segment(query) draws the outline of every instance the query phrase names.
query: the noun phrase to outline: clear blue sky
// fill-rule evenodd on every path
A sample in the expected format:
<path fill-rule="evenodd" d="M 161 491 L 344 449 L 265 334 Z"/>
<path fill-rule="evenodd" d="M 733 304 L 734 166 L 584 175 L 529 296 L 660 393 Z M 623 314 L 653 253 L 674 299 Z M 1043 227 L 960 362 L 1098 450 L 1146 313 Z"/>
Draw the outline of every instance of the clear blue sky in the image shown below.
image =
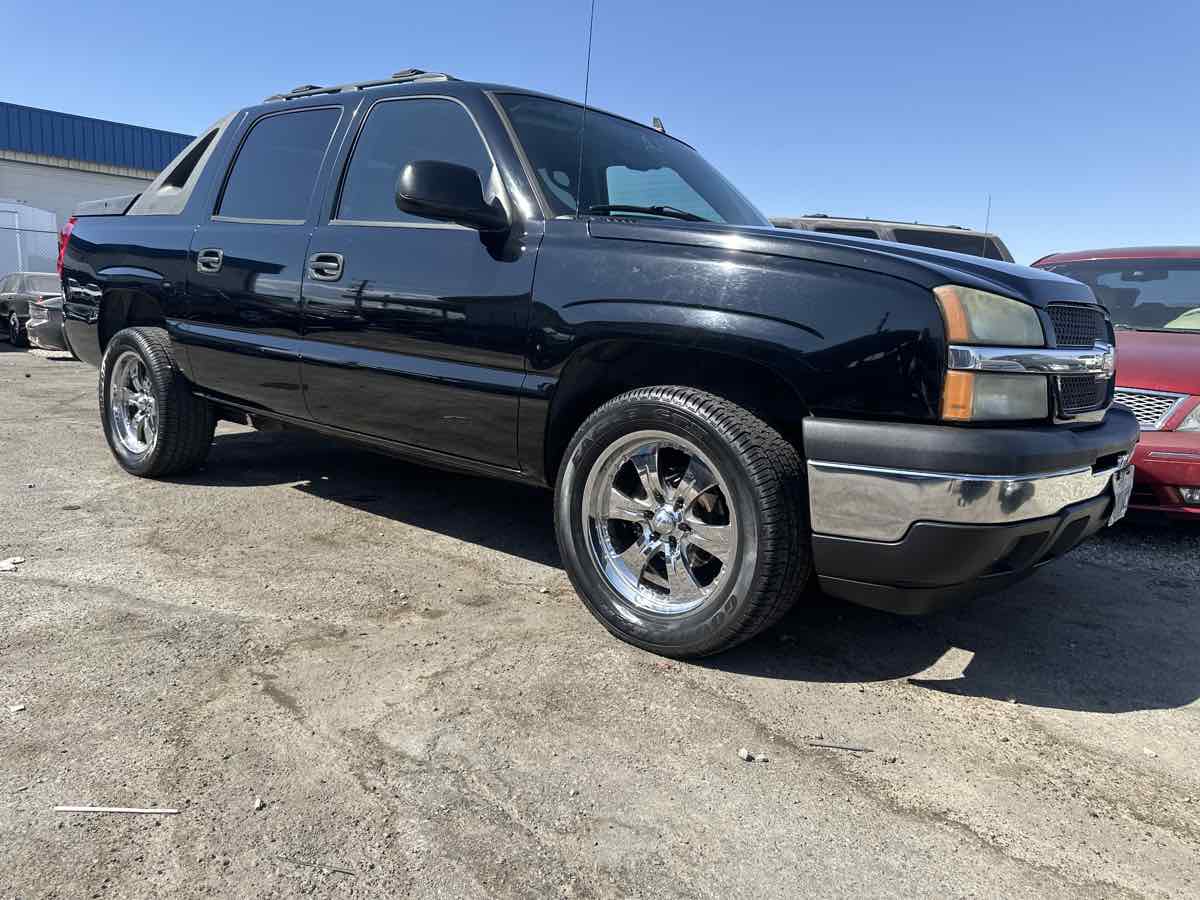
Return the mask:
<path fill-rule="evenodd" d="M 659 115 L 669 130 L 692 143 L 769 215 L 826 212 L 983 227 L 987 194 L 992 194 L 992 225 L 1023 263 L 1051 250 L 1148 243 L 1200 243 L 1200 4 L 1175 0 L 975 3 L 971 0 L 890 2 L 651 0 L 598 0 L 590 102 L 643 121 Z M 125 0 L 71 4 L 4 0 L 7 46 L 26 62 L 6 67 L 0 99 L 192 133 L 226 112 L 297 84 L 345 82 L 413 66 L 544 90 L 577 99 L 583 94 L 587 0 L 416 3 L 211 0 L 201 5 Z"/>

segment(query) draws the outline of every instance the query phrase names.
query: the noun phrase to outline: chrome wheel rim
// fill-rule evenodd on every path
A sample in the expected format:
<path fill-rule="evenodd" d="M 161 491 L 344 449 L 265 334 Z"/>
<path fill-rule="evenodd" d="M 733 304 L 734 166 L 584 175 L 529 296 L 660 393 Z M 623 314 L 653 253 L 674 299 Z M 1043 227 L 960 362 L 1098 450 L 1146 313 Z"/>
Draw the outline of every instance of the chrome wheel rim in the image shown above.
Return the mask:
<path fill-rule="evenodd" d="M 731 492 L 716 466 L 697 446 L 685 439 L 662 431 L 641 431 L 627 435 L 609 446 L 592 467 L 584 489 L 583 503 L 589 549 L 600 571 L 625 604 L 637 612 L 669 617 L 692 614 L 712 603 L 732 575 L 741 538 Z"/>
<path fill-rule="evenodd" d="M 109 407 L 112 430 L 119 443 L 129 452 L 135 455 L 141 455 L 150 451 L 156 444 L 159 424 L 157 404 L 148 371 L 141 357 L 133 351 L 126 351 L 118 359 L 114 366 L 109 389 Z"/>

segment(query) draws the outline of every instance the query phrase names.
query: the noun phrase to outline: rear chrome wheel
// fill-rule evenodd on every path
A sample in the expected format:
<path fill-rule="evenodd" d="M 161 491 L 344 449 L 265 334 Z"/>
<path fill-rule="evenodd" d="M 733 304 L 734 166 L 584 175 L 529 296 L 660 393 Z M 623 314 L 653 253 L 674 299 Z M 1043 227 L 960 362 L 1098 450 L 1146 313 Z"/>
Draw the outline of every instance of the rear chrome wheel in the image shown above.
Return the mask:
<path fill-rule="evenodd" d="M 151 326 L 140 326 L 121 330 L 111 338 L 104 350 L 98 387 L 99 406 L 106 438 L 116 460 L 129 473 L 144 477 L 159 477 L 192 471 L 203 462 L 211 445 L 216 419 L 208 400 L 196 396 L 175 364 L 170 337 L 164 329 Z"/>
<path fill-rule="evenodd" d="M 159 423 L 158 410 L 152 383 L 142 358 L 135 351 L 125 351 L 117 359 L 114 365 L 109 390 L 109 413 L 113 436 L 131 454 L 140 456 L 152 450 L 157 443 Z"/>
<path fill-rule="evenodd" d="M 661 431 L 637 431 L 610 445 L 595 463 L 584 487 L 590 552 L 609 585 L 635 610 L 661 616 L 693 614 L 712 600 L 729 577 L 739 544 L 738 520 L 728 486 L 706 454 L 688 439 Z"/>

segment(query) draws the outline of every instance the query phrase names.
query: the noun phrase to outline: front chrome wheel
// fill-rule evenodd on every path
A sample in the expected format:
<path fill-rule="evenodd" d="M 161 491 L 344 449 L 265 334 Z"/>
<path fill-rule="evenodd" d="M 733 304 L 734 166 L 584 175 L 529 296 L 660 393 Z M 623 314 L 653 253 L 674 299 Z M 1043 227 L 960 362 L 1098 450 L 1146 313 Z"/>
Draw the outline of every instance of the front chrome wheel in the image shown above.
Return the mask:
<path fill-rule="evenodd" d="M 116 361 L 110 383 L 109 398 L 109 412 L 113 435 L 128 452 L 135 455 L 142 455 L 153 449 L 158 439 L 159 419 L 157 403 L 148 371 L 140 355 L 132 351 L 125 351 Z"/>
<path fill-rule="evenodd" d="M 711 460 L 693 442 L 662 431 L 640 431 L 626 435 L 605 450 L 591 469 L 583 493 L 589 550 L 609 585 L 637 612 L 665 616 L 679 616 L 696 612 L 713 600 L 732 575 L 740 540 L 737 518 L 730 489 Z"/>

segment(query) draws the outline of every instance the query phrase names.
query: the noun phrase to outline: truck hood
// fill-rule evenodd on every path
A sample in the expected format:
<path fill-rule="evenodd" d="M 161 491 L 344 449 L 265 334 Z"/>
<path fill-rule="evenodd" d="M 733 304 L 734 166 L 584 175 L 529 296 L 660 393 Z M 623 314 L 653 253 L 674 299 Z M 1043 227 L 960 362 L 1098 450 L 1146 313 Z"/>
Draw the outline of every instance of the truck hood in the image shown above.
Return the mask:
<path fill-rule="evenodd" d="M 1193 394 L 1200 394 L 1200 333 L 1132 331 L 1122 330 L 1117 333 L 1117 383 L 1125 387 Z"/>
<path fill-rule="evenodd" d="M 628 222 L 610 219 L 592 219 L 588 226 L 593 238 L 676 244 L 811 260 L 845 266 L 903 278 L 929 288 L 954 283 L 1004 295 L 1041 307 L 1052 301 L 1096 302 L 1089 288 L 1078 282 L 1046 271 L 1001 261 L 886 241 L 762 226 L 737 226 L 670 221 Z"/>

